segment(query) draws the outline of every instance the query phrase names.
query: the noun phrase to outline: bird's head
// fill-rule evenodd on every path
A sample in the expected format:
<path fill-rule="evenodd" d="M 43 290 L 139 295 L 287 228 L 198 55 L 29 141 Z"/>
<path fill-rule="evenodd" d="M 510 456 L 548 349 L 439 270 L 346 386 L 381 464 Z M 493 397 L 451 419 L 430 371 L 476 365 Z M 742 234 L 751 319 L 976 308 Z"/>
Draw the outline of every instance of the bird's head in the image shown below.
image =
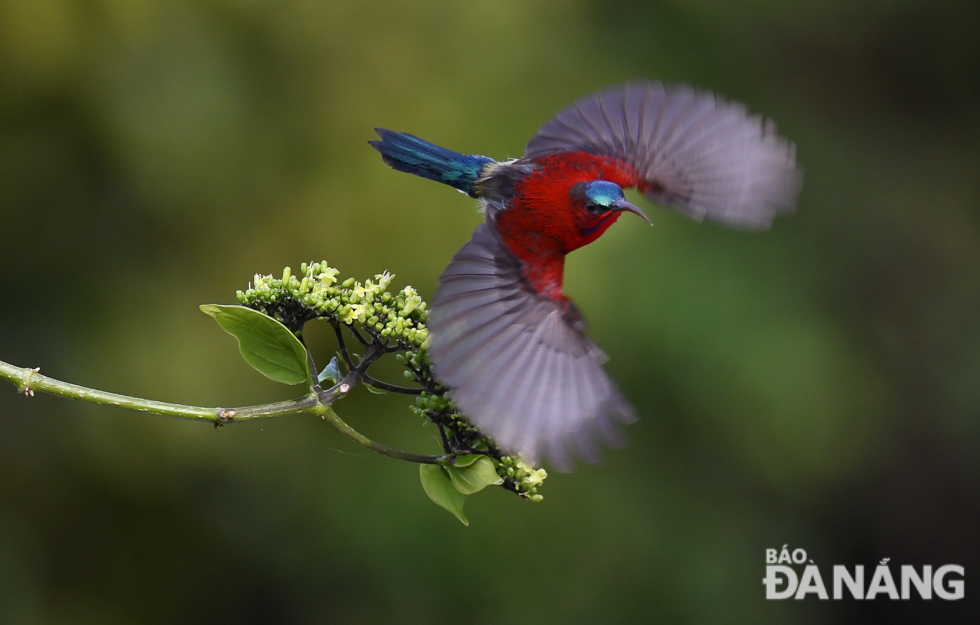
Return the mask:
<path fill-rule="evenodd" d="M 622 188 L 616 184 L 603 179 L 576 183 L 571 189 L 571 203 L 574 219 L 580 235 L 583 239 L 582 245 L 594 241 L 625 211 L 637 214 L 649 223 L 647 216 L 637 207 L 626 201 Z"/>

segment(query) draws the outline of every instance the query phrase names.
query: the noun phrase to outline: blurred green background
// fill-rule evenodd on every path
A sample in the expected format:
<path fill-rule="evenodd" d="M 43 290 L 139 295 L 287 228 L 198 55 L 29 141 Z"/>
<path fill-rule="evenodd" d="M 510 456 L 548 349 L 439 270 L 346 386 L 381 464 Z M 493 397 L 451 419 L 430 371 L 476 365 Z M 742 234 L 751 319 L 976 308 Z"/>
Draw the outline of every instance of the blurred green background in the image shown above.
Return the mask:
<path fill-rule="evenodd" d="M 779 122 L 807 171 L 797 213 L 763 234 L 737 233 L 656 209 L 654 229 L 625 218 L 596 244 L 569 257 L 567 285 L 611 359 L 608 367 L 641 414 L 626 449 L 608 453 L 606 463 L 550 476 L 538 505 L 498 490 L 470 498 L 468 529 L 426 499 L 415 467 L 364 452 L 317 418 L 292 418 L 223 428 L 139 415 L 42 396 L 29 400 L 0 385 L 0 622 L 7 623 L 830 623 L 975 622 L 969 602 L 980 557 L 980 174 L 980 4 L 934 0 L 776 2 L 772 0 L 446 2 L 0 0 L 0 360 L 97 388 L 183 403 L 235 406 L 284 398 L 296 391 L 264 380 L 239 358 L 234 341 L 196 308 L 200 303 L 229 303 L 254 274 L 325 257 L 346 275 L 366 278 L 387 268 L 429 298 L 439 273 L 480 220 L 473 202 L 444 187 L 389 170 L 367 145 L 375 125 L 404 130 L 460 151 L 515 158 L 541 123 L 581 94 L 629 79 L 656 78 L 714 89 Z M 966 602 L 764 601 L 764 549 L 803 547 L 820 566 L 893 563 L 967 566 Z M 415 451 L 434 452 L 437 445 L 399 397 L 358 391 L 337 406 L 342 416 L 375 439 Z M 323 363 L 334 347 L 322 333 L 313 340 Z"/>

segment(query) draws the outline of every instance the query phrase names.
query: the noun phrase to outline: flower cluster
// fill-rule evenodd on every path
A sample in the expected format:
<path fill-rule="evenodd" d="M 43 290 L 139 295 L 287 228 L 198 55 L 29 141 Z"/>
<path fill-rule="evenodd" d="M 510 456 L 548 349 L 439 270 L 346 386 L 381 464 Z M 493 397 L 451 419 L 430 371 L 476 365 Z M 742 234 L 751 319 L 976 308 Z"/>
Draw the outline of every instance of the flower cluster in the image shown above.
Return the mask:
<path fill-rule="evenodd" d="M 494 442 L 468 422 L 451 401 L 443 395 L 423 392 L 416 399 L 415 406 L 409 408 L 425 422 L 435 423 L 441 429 L 444 449 L 449 453 L 475 451 L 484 452 L 491 451 L 493 456 L 498 456 Z"/>
<path fill-rule="evenodd" d="M 537 489 L 547 477 L 547 472 L 542 468 L 535 469 L 519 457 L 505 455 L 500 451 L 495 442 L 470 424 L 450 400 L 443 396 L 423 393 L 416 398 L 416 405 L 410 409 L 427 422 L 435 423 L 440 429 L 443 445 L 447 452 L 473 452 L 484 453 L 493 460 L 498 475 L 504 480 L 503 487 L 514 492 L 524 498 L 534 502 L 543 500 Z"/>
<path fill-rule="evenodd" d="M 406 347 L 419 348 L 427 345 L 428 332 L 424 325 L 427 318 L 426 305 L 410 285 L 395 294 L 386 290 L 394 275 L 385 272 L 361 283 L 349 278 L 339 283 L 337 279 L 338 270 L 323 262 L 300 265 L 300 276 L 293 275 L 289 267 L 284 268 L 282 279 L 256 274 L 248 290 L 236 292 L 239 303 L 257 309 L 281 321 L 293 331 L 299 330 L 304 322 L 314 318 L 325 318 L 342 322 L 350 325 L 356 322 L 368 332 L 393 340 Z"/>
<path fill-rule="evenodd" d="M 349 278 L 339 282 L 338 270 L 322 262 L 300 265 L 300 275 L 293 275 L 289 266 L 284 269 L 281 278 L 256 274 L 249 288 L 236 294 L 239 303 L 262 312 L 280 321 L 293 332 L 299 332 L 307 321 L 318 319 L 359 327 L 376 339 L 404 350 L 395 357 L 405 368 L 404 376 L 423 389 L 410 409 L 427 423 L 434 423 L 439 429 L 441 442 L 446 454 L 482 453 L 491 458 L 504 487 L 531 501 L 540 501 L 544 498 L 536 491 L 548 474 L 542 469 L 535 469 L 516 456 L 505 456 L 493 440 L 478 430 L 461 414 L 433 375 L 427 353 L 429 338 L 425 323 L 428 316 L 426 304 L 410 285 L 395 293 L 386 290 L 394 276 L 386 271 L 362 283 Z"/>
<path fill-rule="evenodd" d="M 537 490 L 547 477 L 547 472 L 542 468 L 536 469 L 524 462 L 520 457 L 508 456 L 499 457 L 498 475 L 504 479 L 503 487 L 513 491 L 533 502 L 540 502 L 544 497 Z"/>

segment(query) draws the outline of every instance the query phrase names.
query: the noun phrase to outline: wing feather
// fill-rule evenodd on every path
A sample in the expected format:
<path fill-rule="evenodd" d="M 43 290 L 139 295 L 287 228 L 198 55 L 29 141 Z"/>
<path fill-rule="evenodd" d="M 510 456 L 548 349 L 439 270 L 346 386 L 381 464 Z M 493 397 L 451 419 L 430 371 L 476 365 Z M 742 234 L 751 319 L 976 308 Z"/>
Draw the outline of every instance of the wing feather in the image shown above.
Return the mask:
<path fill-rule="evenodd" d="M 680 212 L 696 220 L 708 218 L 740 229 L 763 229 L 769 227 L 775 215 L 793 212 L 802 181 L 802 169 L 796 165 L 794 144 L 776 134 L 774 123 L 750 114 L 742 104 L 727 102 L 720 96 L 683 85 L 665 85 L 659 82 L 639 82 L 586 96 L 565 109 L 543 125 L 527 146 L 525 156 L 534 157 L 552 153 L 578 151 L 617 158 L 634 167 L 649 188 L 644 192 L 650 200 L 677 208 Z"/>
<path fill-rule="evenodd" d="M 463 412 L 505 449 L 520 451 L 534 459 L 546 452 L 558 469 L 570 469 L 570 455 L 576 453 L 591 461 L 599 458 L 593 436 L 634 419 L 633 412 L 601 367 L 606 357 L 586 336 L 565 303 L 553 301 L 532 291 L 523 281 L 522 265 L 504 246 L 491 220 L 480 225 L 440 278 L 440 286 L 432 302 L 428 325 L 432 339 L 430 352 L 436 377 L 451 390 L 451 396 Z"/>

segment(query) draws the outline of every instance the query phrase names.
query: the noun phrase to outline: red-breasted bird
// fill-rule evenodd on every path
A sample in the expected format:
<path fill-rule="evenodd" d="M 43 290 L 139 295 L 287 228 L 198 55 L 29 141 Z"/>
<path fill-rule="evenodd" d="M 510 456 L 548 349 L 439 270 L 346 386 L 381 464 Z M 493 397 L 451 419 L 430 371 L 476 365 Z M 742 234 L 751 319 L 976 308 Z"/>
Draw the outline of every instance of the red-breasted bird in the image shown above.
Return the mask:
<path fill-rule="evenodd" d="M 562 290 L 564 257 L 574 250 L 596 240 L 626 211 L 648 219 L 641 210 L 625 200 L 622 189 L 635 188 L 655 203 L 672 206 L 697 221 L 707 218 L 741 229 L 767 229 L 776 215 L 793 211 L 802 180 L 792 143 L 776 135 L 773 124 L 716 95 L 684 86 L 642 81 L 584 97 L 549 120 L 528 143 L 523 158 L 502 162 L 483 156 L 456 153 L 403 133 L 376 128 L 382 140 L 369 142 L 392 168 L 446 184 L 479 200 L 486 218 L 443 273 L 429 313 L 430 355 L 436 377 L 451 390 L 451 398 L 481 430 L 495 438 L 502 447 L 537 458 L 546 453 L 559 469 L 570 467 L 570 451 L 591 462 L 598 458 L 597 433 L 613 445 L 621 441 L 616 422 L 633 422 L 636 413 L 602 369 L 605 356 L 586 335 L 584 319 Z"/>

